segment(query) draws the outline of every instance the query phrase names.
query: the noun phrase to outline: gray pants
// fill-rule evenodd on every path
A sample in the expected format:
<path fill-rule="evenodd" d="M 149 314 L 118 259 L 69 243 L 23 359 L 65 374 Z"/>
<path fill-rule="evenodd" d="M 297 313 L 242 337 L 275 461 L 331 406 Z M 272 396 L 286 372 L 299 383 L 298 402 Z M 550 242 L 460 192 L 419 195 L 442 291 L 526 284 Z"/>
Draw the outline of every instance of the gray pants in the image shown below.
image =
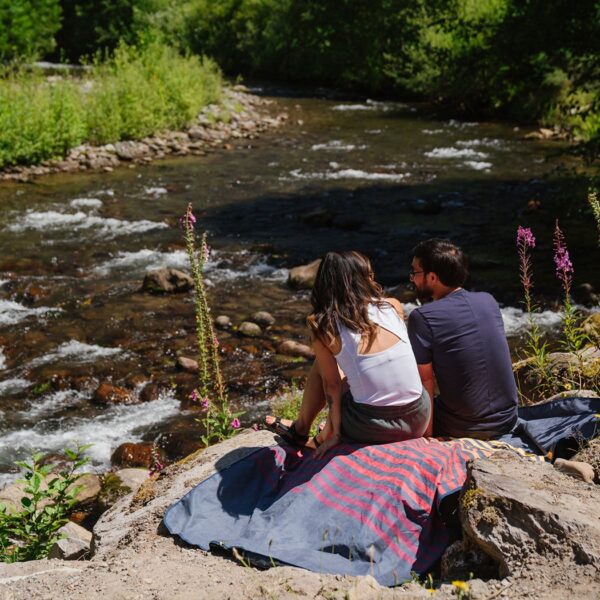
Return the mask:
<path fill-rule="evenodd" d="M 342 398 L 342 435 L 345 440 L 364 443 L 389 443 L 422 437 L 426 430 L 429 423 L 431 412 L 431 403 L 427 391 L 423 390 L 421 397 L 408 405 L 380 407 L 355 402 L 349 390 Z"/>

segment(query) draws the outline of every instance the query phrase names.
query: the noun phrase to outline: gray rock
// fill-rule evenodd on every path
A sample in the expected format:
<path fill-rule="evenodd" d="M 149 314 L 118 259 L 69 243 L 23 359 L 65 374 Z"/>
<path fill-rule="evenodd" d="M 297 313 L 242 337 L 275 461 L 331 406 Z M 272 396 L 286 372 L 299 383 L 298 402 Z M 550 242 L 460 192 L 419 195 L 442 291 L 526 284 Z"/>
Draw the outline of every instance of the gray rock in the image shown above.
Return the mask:
<path fill-rule="evenodd" d="M 564 564 L 600 566 L 600 519 L 598 515 L 598 498 L 595 486 L 575 480 L 553 469 L 551 465 L 529 461 L 509 451 L 501 451 L 487 459 L 477 459 L 470 465 L 467 482 L 461 495 L 460 510 L 464 533 L 470 542 L 474 543 L 499 564 L 500 575 L 504 577 L 538 561 L 553 558 L 558 559 Z"/>
<path fill-rule="evenodd" d="M 374 578 L 370 575 L 365 575 L 367 576 L 357 578 L 356 583 L 346 592 L 346 600 L 379 600 L 382 593 L 382 588 Z"/>
<path fill-rule="evenodd" d="M 225 315 L 220 315 L 215 318 L 215 326 L 220 329 L 227 329 L 231 327 L 232 323 L 231 318 Z"/>
<path fill-rule="evenodd" d="M 313 349 L 309 346 L 293 340 L 285 340 L 280 343 L 277 349 L 279 353 L 289 356 L 298 357 L 302 357 L 308 359 L 312 359 L 315 355 Z"/>
<path fill-rule="evenodd" d="M 290 269 L 288 279 L 288 284 L 295 289 L 310 289 L 313 287 L 316 276 L 321 260 L 320 258 L 308 264 L 296 267 Z"/>
<path fill-rule="evenodd" d="M 136 492 L 139 488 L 148 478 L 148 472 L 146 469 L 132 468 L 128 468 L 124 469 L 120 469 L 113 474 L 120 479 L 122 483 L 122 485 L 128 487 L 132 492 Z"/>
<path fill-rule="evenodd" d="M 57 531 L 65 537 L 54 544 L 49 553 L 49 558 L 54 559 L 73 560 L 77 560 L 89 555 L 92 538 L 92 533 L 84 528 L 72 522 L 69 522 Z"/>
<path fill-rule="evenodd" d="M 181 356 L 177 358 L 177 363 L 178 367 L 187 372 L 192 373 L 197 373 L 199 368 L 197 360 Z"/>
<path fill-rule="evenodd" d="M 274 325 L 276 321 L 274 317 L 268 312 L 264 311 L 258 311 L 251 316 L 251 321 L 257 324 L 262 327 L 268 327 Z"/>
<path fill-rule="evenodd" d="M 179 270 L 171 268 L 164 268 L 157 270 L 148 272 L 145 277 L 142 286 L 142 291 L 157 293 L 176 293 L 185 292 L 193 288 L 193 280 L 191 276 Z"/>
<path fill-rule="evenodd" d="M 257 337 L 262 334 L 262 330 L 258 324 L 248 321 L 244 321 L 238 329 L 239 333 L 247 337 Z"/>

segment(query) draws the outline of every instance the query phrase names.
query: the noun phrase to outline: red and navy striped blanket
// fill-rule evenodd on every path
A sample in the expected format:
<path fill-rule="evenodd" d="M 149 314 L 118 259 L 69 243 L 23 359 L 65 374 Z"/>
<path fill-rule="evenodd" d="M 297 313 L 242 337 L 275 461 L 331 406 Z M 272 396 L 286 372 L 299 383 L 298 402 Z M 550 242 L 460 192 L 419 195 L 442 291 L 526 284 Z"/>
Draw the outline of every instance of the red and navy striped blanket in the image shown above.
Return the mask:
<path fill-rule="evenodd" d="M 427 574 L 440 558 L 448 544 L 450 533 L 439 512 L 441 499 L 461 489 L 466 478 L 466 465 L 470 459 L 486 456 L 502 446 L 525 455 L 532 444 L 509 435 L 510 447 L 505 441 L 485 442 L 469 439 L 446 440 L 420 439 L 375 446 L 343 444 L 329 451 L 322 460 L 313 460 L 311 451 L 300 452 L 284 445 L 262 448 L 201 483 L 167 511 L 163 520 L 169 531 L 189 543 L 207 550 L 214 546 L 241 551 L 253 564 L 290 564 L 319 572 L 360 575 L 371 574 L 383 585 L 394 585 L 411 578 L 412 573 Z M 543 408 L 546 417 L 538 421 L 538 429 L 529 422 L 529 436 L 537 435 L 536 448 L 552 439 L 558 439 L 559 427 L 549 427 L 549 419 L 567 419 L 570 428 L 575 420 L 565 414 L 548 416 L 548 410 L 561 411 L 560 405 Z M 595 435 L 599 401 L 593 401 L 594 406 L 586 402 L 584 437 Z M 542 456 L 529 455 L 534 460 L 544 460 Z"/>

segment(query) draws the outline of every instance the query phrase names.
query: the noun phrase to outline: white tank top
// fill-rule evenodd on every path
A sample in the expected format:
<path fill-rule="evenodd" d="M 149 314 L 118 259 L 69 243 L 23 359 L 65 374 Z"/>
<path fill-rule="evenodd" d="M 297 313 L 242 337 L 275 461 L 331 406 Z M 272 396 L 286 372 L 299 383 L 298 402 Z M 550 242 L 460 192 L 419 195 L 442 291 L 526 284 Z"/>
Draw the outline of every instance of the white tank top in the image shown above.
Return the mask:
<path fill-rule="evenodd" d="M 411 403 L 421 397 L 423 389 L 416 362 L 409 340 L 406 325 L 393 307 L 386 303 L 380 308 L 373 304 L 368 305 L 368 314 L 372 322 L 391 332 L 399 338 L 398 342 L 386 350 L 370 354 L 359 354 L 361 335 L 338 322 L 338 326 L 342 348 L 336 356 L 337 363 L 346 375 L 354 401 L 375 406 L 398 406 Z"/>

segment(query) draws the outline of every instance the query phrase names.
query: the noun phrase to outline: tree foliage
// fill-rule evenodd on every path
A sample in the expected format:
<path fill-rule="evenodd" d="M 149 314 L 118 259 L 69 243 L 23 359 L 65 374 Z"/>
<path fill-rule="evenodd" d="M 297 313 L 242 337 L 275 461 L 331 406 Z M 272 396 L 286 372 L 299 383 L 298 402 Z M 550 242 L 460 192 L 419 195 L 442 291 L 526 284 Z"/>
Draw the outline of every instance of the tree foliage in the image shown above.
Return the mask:
<path fill-rule="evenodd" d="M 52 50 L 55 46 L 55 35 L 61 24 L 61 10 L 59 0 L 0 0 L 0 62 L 11 61 L 23 57 L 36 57 Z"/>

